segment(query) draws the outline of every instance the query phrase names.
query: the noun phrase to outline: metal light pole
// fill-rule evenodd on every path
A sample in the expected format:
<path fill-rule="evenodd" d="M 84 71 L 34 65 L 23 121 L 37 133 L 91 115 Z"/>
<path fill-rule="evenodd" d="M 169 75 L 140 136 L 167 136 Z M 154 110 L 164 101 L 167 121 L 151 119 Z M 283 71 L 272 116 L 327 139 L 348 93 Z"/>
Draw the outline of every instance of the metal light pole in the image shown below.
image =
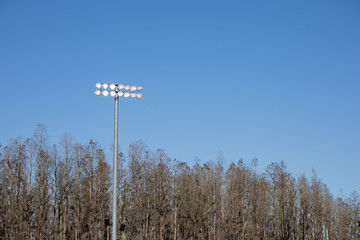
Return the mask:
<path fill-rule="evenodd" d="M 118 145 L 118 97 L 116 93 L 115 98 L 115 107 L 114 114 L 115 112 L 114 119 L 114 147 L 113 168 L 113 203 L 112 220 L 113 224 L 112 231 L 112 239 L 114 240 L 118 239 L 116 238 L 117 228 L 117 157 L 118 149 L 117 151 Z"/>
<path fill-rule="evenodd" d="M 96 87 L 98 88 L 95 92 L 96 95 L 101 95 L 101 92 L 105 96 L 109 95 L 114 97 L 115 101 L 114 118 L 114 146 L 113 169 L 113 195 L 112 218 L 112 240 L 117 240 L 117 166 L 118 144 L 118 105 L 119 97 L 129 97 L 138 99 L 142 98 L 142 94 L 133 93 L 136 91 L 142 91 L 144 87 L 140 87 L 118 84 L 96 83 Z M 110 87 L 111 91 L 106 90 Z M 127 92 L 130 90 L 132 92 Z"/>

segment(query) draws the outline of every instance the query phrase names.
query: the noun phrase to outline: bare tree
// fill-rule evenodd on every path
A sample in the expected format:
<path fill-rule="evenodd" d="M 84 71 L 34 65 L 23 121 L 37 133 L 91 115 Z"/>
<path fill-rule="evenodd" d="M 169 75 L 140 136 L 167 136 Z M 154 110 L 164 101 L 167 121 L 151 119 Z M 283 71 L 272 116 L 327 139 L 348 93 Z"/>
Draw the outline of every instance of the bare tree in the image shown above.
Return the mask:
<path fill-rule="evenodd" d="M 336 235 L 334 230 L 336 225 L 335 220 L 335 212 L 336 206 L 332 195 L 329 191 L 326 186 L 323 186 L 324 200 L 324 239 L 336 239 Z"/>
<path fill-rule="evenodd" d="M 29 202 L 28 181 L 26 173 L 27 161 L 26 143 L 22 138 L 13 139 L 3 150 L 2 157 L 0 164 L 0 180 L 1 192 L 0 197 L 1 207 L 0 214 L 2 234 L 9 239 L 20 239 L 28 237 L 29 229 Z"/>
<path fill-rule="evenodd" d="M 323 189 L 321 181 L 319 180 L 314 171 L 314 174 L 311 183 L 312 203 L 311 214 L 312 226 L 313 238 L 316 239 L 323 239 L 323 218 L 324 214 L 323 212 L 324 208 L 323 197 Z"/>
<path fill-rule="evenodd" d="M 360 239 L 360 197 L 358 193 L 354 191 L 353 191 L 347 199 L 346 201 L 350 211 L 351 220 L 349 225 L 350 229 L 351 240 L 352 239 Z"/>
<path fill-rule="evenodd" d="M 50 235 L 49 229 L 50 199 L 51 198 L 50 193 L 51 176 L 53 164 L 49 151 L 47 131 L 43 124 L 39 124 L 35 132 L 33 137 L 35 145 L 36 153 L 35 166 L 35 176 L 34 197 L 34 234 L 37 239 L 49 239 Z"/>
<path fill-rule="evenodd" d="M 97 148 L 95 157 L 96 161 L 95 178 L 95 201 L 96 205 L 95 210 L 96 214 L 96 218 L 95 220 L 98 226 L 96 238 L 99 239 L 106 239 L 107 233 L 105 223 L 105 219 L 110 219 L 109 205 L 110 207 L 110 194 L 109 189 L 111 185 L 110 176 L 110 165 L 106 162 L 104 153 L 103 149 Z"/>
<path fill-rule="evenodd" d="M 247 182 L 249 174 L 249 170 L 245 166 L 241 159 L 236 166 L 233 162 L 228 169 L 226 173 L 226 185 L 225 208 L 224 207 L 225 215 L 225 239 L 246 239 L 246 225 L 248 218 L 248 207 L 246 203 L 248 191 L 247 186 Z"/>
<path fill-rule="evenodd" d="M 338 198 L 336 202 L 335 224 L 334 226 L 336 239 L 352 239 L 351 236 L 351 228 L 350 230 L 351 222 L 351 212 L 348 205 L 344 202 L 342 198 Z"/>
<path fill-rule="evenodd" d="M 296 217 L 295 201 L 296 195 L 296 190 L 294 190 L 294 180 L 290 174 L 286 170 L 285 162 L 281 161 L 280 164 L 274 163 L 270 164 L 267 169 L 267 172 L 270 179 L 271 189 L 270 194 L 272 209 L 270 217 L 271 230 L 270 230 L 272 238 L 285 240 L 286 239 L 291 239 L 295 235 L 296 229 L 295 219 Z"/>
<path fill-rule="evenodd" d="M 303 175 L 299 178 L 298 183 L 298 198 L 299 204 L 298 202 L 299 214 L 299 224 L 298 233 L 299 237 L 303 240 L 308 239 L 310 238 L 311 226 L 311 221 L 310 217 L 311 209 L 311 198 L 310 187 L 308 181 L 304 175 Z"/>
<path fill-rule="evenodd" d="M 70 219 L 69 215 L 70 209 L 70 197 L 73 193 L 73 186 L 75 182 L 73 169 L 74 163 L 74 145 L 72 136 L 66 133 L 62 138 L 60 143 L 61 159 L 59 163 L 59 175 L 57 183 L 58 195 L 57 203 L 58 207 L 60 238 L 58 239 L 64 240 L 70 238 Z"/>

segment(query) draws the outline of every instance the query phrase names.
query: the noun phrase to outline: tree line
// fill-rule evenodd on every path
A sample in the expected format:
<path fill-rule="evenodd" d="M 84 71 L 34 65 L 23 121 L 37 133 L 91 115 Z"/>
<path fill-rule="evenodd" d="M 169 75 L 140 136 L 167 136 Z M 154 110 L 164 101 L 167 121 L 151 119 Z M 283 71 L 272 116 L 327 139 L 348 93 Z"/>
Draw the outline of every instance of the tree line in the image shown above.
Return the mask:
<path fill-rule="evenodd" d="M 269 164 L 265 172 L 258 172 L 256 158 L 248 165 L 241 160 L 224 167 L 221 154 L 216 162 L 209 162 L 205 164 L 196 163 L 192 166 L 168 157 L 164 150 L 152 151 L 141 140 L 130 146 L 126 156 L 120 151 L 118 155 L 118 194 L 117 199 L 118 223 L 118 235 L 123 239 L 183 240 L 256 239 L 282 240 L 289 239 L 360 239 L 360 197 L 355 191 L 344 199 L 334 197 L 315 173 L 309 180 L 305 175 L 295 177 L 287 170 L 284 162 Z M 45 126 L 40 124 L 30 139 L 17 138 L 0 147 L 0 239 L 77 239 L 111 239 L 112 170 L 101 145 L 93 141 L 83 145 L 75 142 L 70 135 L 65 134 L 59 144 L 50 145 Z"/>

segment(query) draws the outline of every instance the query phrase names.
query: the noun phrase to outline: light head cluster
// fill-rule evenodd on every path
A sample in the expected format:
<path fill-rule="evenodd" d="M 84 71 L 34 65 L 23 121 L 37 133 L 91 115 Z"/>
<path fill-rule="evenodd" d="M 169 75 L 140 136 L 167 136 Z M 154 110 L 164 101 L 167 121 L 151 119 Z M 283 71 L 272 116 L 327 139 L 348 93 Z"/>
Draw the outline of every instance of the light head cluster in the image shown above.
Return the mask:
<path fill-rule="evenodd" d="M 132 86 L 128 85 L 118 84 L 110 83 L 112 84 L 104 83 L 97 83 L 96 85 L 97 91 L 96 89 L 95 94 L 98 96 L 102 95 L 107 96 L 109 95 L 113 97 L 123 97 L 127 98 L 128 97 L 135 98 L 139 99 L 143 97 L 142 94 L 136 93 L 135 91 L 139 92 L 143 90 L 143 87 Z"/>

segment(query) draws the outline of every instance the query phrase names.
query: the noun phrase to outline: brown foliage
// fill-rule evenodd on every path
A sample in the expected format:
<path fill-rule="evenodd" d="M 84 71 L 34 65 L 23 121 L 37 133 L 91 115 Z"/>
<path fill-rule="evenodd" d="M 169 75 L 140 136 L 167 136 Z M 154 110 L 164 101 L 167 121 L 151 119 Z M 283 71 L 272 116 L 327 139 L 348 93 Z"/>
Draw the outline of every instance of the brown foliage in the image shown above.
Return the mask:
<path fill-rule="evenodd" d="M 360 196 L 355 192 L 345 199 L 334 199 L 327 188 L 314 173 L 310 181 L 304 175 L 296 179 L 287 170 L 284 162 L 270 164 L 264 173 L 258 172 L 256 158 L 249 167 L 241 160 L 236 163 L 231 163 L 227 169 L 222 166 L 223 156 L 219 155 L 218 161 L 204 164 L 196 163 L 192 166 L 169 158 L 163 149 L 152 152 L 140 141 L 130 146 L 127 158 L 119 152 L 118 187 L 118 226 L 125 224 L 124 239 L 202 239 L 207 240 L 232 239 L 360 239 Z M 59 145 L 50 146 L 44 125 L 39 125 L 33 137 L 26 140 L 19 138 L 9 141 L 7 145 L 0 148 L 0 239 L 109 239 L 111 232 L 107 223 L 111 216 L 111 169 L 101 145 L 91 141 L 86 146 L 74 142 L 70 135 L 65 135 Z"/>

